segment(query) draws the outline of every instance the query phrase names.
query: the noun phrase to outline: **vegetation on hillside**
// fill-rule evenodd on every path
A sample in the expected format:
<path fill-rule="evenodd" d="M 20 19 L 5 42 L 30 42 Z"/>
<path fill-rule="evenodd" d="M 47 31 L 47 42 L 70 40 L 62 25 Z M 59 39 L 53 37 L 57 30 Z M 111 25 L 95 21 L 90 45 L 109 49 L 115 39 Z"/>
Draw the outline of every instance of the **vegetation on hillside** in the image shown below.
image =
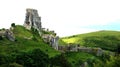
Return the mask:
<path fill-rule="evenodd" d="M 0 50 L 1 48 L 0 52 L 4 54 L 14 53 L 12 52 L 16 51 L 28 51 L 38 48 L 45 52 L 46 53 L 51 57 L 57 54 L 60 54 L 60 52 L 55 50 L 51 47 L 49 47 L 49 45 L 43 42 L 43 41 L 40 37 L 39 35 L 33 34 L 33 32 L 24 28 L 23 26 L 18 25 L 16 26 L 15 27 L 13 31 L 14 35 L 15 35 L 16 41 L 14 42 L 12 42 L 8 40 L 5 38 L 2 39 L 4 40 L 0 40 Z"/>
<path fill-rule="evenodd" d="M 0 54 L 0 67 L 38 67 L 42 66 L 43 67 L 47 67 L 49 64 L 49 59 L 48 55 L 44 53 L 44 52 L 39 49 L 34 49 L 34 50 L 26 52 L 22 51 L 15 53 L 13 53 L 5 55 Z"/>
<path fill-rule="evenodd" d="M 72 65 L 72 67 L 78 67 L 84 64 L 84 62 L 87 62 L 89 65 L 90 66 L 92 67 L 94 65 L 91 63 L 94 63 L 98 61 L 99 59 L 93 55 L 88 53 L 80 52 L 70 52 L 66 53 L 66 55 L 69 60 L 69 61 Z"/>
<path fill-rule="evenodd" d="M 68 57 L 66 57 L 70 59 L 68 60 L 73 63 L 71 64 L 75 67 L 80 67 L 78 66 L 81 65 L 83 63 L 82 59 L 83 57 L 85 61 L 86 58 L 89 65 L 89 67 L 119 67 L 120 65 L 119 66 L 120 58 L 120 32 L 118 31 L 108 31 L 102 30 L 104 31 L 90 32 L 92 33 L 80 34 L 67 37 L 64 37 L 60 39 L 66 43 L 70 43 L 79 44 L 82 46 L 91 47 L 99 47 L 105 50 L 112 51 L 113 51 L 117 54 L 114 56 L 113 56 L 107 53 L 106 55 L 106 53 L 99 57 L 97 57 L 92 54 L 93 55 L 89 54 L 88 55 L 84 54 L 85 53 L 79 55 L 79 53 L 74 53 L 76 52 L 70 53 L 68 53 Z M 80 64 L 77 66 L 76 65 L 78 63 Z M 77 57 L 76 59 L 74 58 Z"/>
<path fill-rule="evenodd" d="M 99 47 L 103 49 L 108 50 L 115 51 L 120 44 L 120 32 L 116 31 L 97 31 L 99 32 L 95 32 L 83 34 L 75 35 L 68 37 L 66 37 L 62 38 L 63 41 L 67 43 L 72 43 L 79 44 L 83 46 L 92 47 Z"/>
<path fill-rule="evenodd" d="M 109 55 L 105 54 L 99 57 L 92 54 L 81 52 L 68 52 L 62 53 L 54 49 L 44 42 L 43 43 L 43 39 L 39 36 L 38 31 L 34 29 L 30 30 L 25 29 L 23 26 L 17 25 L 14 24 L 14 23 L 10 25 L 15 29 L 12 29 L 13 32 L 16 40 L 14 42 L 10 41 L 6 38 L 4 37 L 0 37 L 0 67 L 79 67 L 83 65 L 84 65 L 85 62 L 87 62 L 89 67 L 105 67 L 109 66 L 114 67 L 117 65 L 119 66 L 118 62 L 120 61 L 119 56 L 113 57 L 113 56 L 110 57 Z M 86 34 L 76 35 L 68 37 L 63 38 L 59 40 L 59 44 L 61 45 L 65 45 L 68 43 L 72 43 L 79 44 L 85 46 L 96 47 L 100 47 L 104 49 L 112 50 L 114 51 L 115 49 L 118 54 L 118 56 L 120 52 L 119 48 L 115 48 L 119 46 L 119 40 L 120 40 L 119 36 L 120 36 L 119 32 L 111 31 L 101 31 L 99 32 L 95 32 Z M 46 33 L 49 34 L 49 32 Z M 117 58 L 119 59 L 116 59 Z"/>
<path fill-rule="evenodd" d="M 40 67 L 42 64 L 42 67 L 46 67 L 50 64 L 49 61 L 50 58 L 60 54 L 60 52 L 54 49 L 47 44 L 43 42 L 42 38 L 39 36 L 37 31 L 33 30 L 28 30 L 23 27 L 23 26 L 13 24 L 11 25 L 15 28 L 12 30 L 14 34 L 16 40 L 14 42 L 10 41 L 4 37 L 1 37 L 0 42 L 0 66 L 4 67 L 8 67 L 12 65 L 16 67 Z M 18 66 L 15 66 L 16 65 Z"/>

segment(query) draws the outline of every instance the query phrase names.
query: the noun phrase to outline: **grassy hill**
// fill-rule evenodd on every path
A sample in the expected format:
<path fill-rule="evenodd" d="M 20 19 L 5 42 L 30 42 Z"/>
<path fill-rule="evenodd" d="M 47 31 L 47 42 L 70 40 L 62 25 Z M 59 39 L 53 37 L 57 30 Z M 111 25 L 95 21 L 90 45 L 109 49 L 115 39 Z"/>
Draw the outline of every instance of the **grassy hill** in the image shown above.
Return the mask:
<path fill-rule="evenodd" d="M 37 33 L 26 29 L 22 26 L 18 25 L 16 25 L 13 31 L 14 35 L 15 35 L 16 41 L 14 42 L 12 42 L 5 38 L 2 39 L 4 40 L 0 40 L 0 53 L 3 54 L 8 54 L 21 51 L 27 51 L 25 52 L 33 50 L 37 48 L 41 49 L 43 51 L 47 54 L 50 56 L 48 57 L 52 57 L 58 54 L 61 54 L 59 53 L 61 52 L 57 51 L 51 47 L 47 44 L 43 42 L 43 41 Z"/>
<path fill-rule="evenodd" d="M 54 67 L 64 67 L 61 65 L 65 65 L 70 63 L 71 67 L 78 67 L 84 63 L 84 62 L 88 62 L 89 65 L 91 65 L 91 67 L 93 67 L 93 65 L 92 63 L 102 62 L 101 59 L 92 54 L 81 52 L 67 52 L 63 54 L 66 56 L 61 56 L 62 53 L 54 49 L 47 44 L 43 42 L 42 38 L 39 35 L 36 31 L 30 30 L 25 29 L 23 26 L 17 25 L 16 25 L 12 31 L 13 31 L 14 35 L 16 40 L 14 42 L 10 41 L 4 37 L 0 41 L 0 67 L 8 67 L 10 65 L 17 65 L 18 67 L 22 67 L 24 66 L 29 67 L 30 64 L 35 65 L 39 65 L 39 63 L 46 65 L 49 67 L 51 67 L 47 65 L 52 65 L 52 62 Z M 92 41 L 89 41 L 91 42 L 87 44 L 87 43 L 92 36 L 93 39 L 92 40 L 97 37 L 98 39 L 102 36 L 103 37 L 104 35 L 104 37 L 109 35 L 110 37 L 108 38 L 114 40 L 113 39 L 114 38 L 116 42 L 116 37 L 119 41 L 118 35 L 119 36 L 118 32 L 110 31 L 99 31 L 101 32 L 95 32 L 86 34 L 76 35 L 68 37 L 65 37 L 59 40 L 59 44 L 64 45 L 67 43 L 73 43 L 80 44 L 86 46 L 94 46 L 94 44 L 90 45 Z M 88 40 L 84 41 L 86 37 Z M 34 49 L 39 49 L 42 51 L 36 50 Z M 47 58 L 47 56 L 48 55 L 49 58 Z M 107 34 L 110 33 L 111 32 L 111 34 Z M 107 38 L 109 37 L 105 37 Z M 46 55 L 44 54 L 48 54 Z M 106 33 L 107 32 L 109 33 Z M 99 36 L 98 34 L 99 33 Z M 111 37 L 112 35 L 112 38 Z M 54 62 L 55 61 L 57 62 Z M 64 63 L 65 62 L 67 63 Z"/>
<path fill-rule="evenodd" d="M 100 47 L 104 49 L 110 50 L 114 50 L 112 51 L 116 50 L 117 46 L 120 45 L 120 32 L 118 31 L 107 31 L 103 30 L 101 31 L 93 32 L 84 34 L 80 34 L 67 37 L 62 38 L 62 40 L 66 43 L 72 43 L 79 44 L 83 46 L 94 47 Z"/>

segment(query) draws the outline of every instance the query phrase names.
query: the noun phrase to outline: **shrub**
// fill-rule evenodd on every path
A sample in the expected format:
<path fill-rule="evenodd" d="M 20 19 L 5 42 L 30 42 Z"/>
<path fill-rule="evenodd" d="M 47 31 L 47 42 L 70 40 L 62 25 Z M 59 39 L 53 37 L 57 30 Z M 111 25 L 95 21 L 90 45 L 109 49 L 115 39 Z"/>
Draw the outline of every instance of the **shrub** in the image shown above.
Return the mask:
<path fill-rule="evenodd" d="M 52 58 L 51 59 L 51 67 L 55 66 L 66 67 L 71 67 L 71 65 L 68 61 L 65 55 L 66 54 L 60 54 L 62 55 L 58 55 Z"/>
<path fill-rule="evenodd" d="M 0 36 L 0 40 L 3 40 L 2 36 Z"/>
<path fill-rule="evenodd" d="M 43 52 L 39 49 L 35 49 L 30 52 L 22 52 L 17 55 L 16 60 L 17 63 L 22 65 L 26 67 L 47 67 L 49 64 L 49 59 L 48 55 Z"/>
<path fill-rule="evenodd" d="M 13 23 L 12 22 L 11 27 L 15 27 L 15 23 Z"/>

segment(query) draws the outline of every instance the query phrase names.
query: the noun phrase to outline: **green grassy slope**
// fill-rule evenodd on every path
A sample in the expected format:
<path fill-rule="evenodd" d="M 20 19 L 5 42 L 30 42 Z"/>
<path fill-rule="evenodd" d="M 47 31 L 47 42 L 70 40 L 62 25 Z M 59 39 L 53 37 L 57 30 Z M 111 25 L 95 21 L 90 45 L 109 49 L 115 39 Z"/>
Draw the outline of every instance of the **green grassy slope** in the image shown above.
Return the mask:
<path fill-rule="evenodd" d="M 44 53 L 48 54 L 50 58 L 53 57 L 54 57 L 61 54 L 62 53 L 54 49 L 47 44 L 43 42 L 42 38 L 36 33 L 38 32 L 34 32 L 26 29 L 22 26 L 18 25 L 14 28 L 13 32 L 15 36 L 16 40 L 15 42 L 9 41 L 8 39 L 4 38 L 1 40 L 0 41 L 0 55 L 8 56 L 12 57 L 9 55 L 12 55 L 13 59 L 15 54 L 16 56 L 18 52 L 19 53 L 23 51 L 24 52 L 28 52 L 33 50 L 37 48 L 38 48 L 44 52 Z M 81 52 L 68 52 L 66 53 L 65 54 L 67 59 L 72 65 L 72 67 L 78 67 L 85 62 L 90 62 L 89 65 L 98 61 L 99 61 L 101 60 L 92 54 Z M 67 43 L 72 41 L 74 43 L 79 43 L 83 45 L 86 43 L 84 43 L 82 38 L 84 38 L 90 36 L 98 36 L 98 34 L 95 35 L 96 32 L 95 31 L 93 35 L 93 33 L 78 35 L 73 36 L 60 39 L 59 42 L 59 44 L 64 45 Z M 102 37 L 102 34 L 101 35 Z"/>
<path fill-rule="evenodd" d="M 90 32 L 92 33 L 81 34 L 75 35 L 68 37 L 66 37 L 62 38 L 63 41 L 67 43 L 72 43 L 79 44 L 84 46 L 95 47 L 100 47 L 104 49 L 111 50 L 115 50 L 120 43 L 120 32 L 116 31 L 106 31 L 102 30 L 104 31 Z"/>
<path fill-rule="evenodd" d="M 96 62 L 101 61 L 99 58 L 91 54 L 82 52 L 69 52 L 65 54 L 67 55 L 66 56 L 68 60 L 72 65 L 72 67 L 80 67 L 80 64 L 81 66 L 84 62 L 88 62 L 89 67 L 91 64 L 92 63 L 98 63 Z M 93 66 L 92 65 L 92 67 L 93 67 Z"/>
<path fill-rule="evenodd" d="M 49 57 L 52 57 L 58 54 L 61 54 L 59 53 L 61 52 L 57 51 L 51 47 L 47 44 L 43 42 L 43 40 L 38 36 L 40 35 L 37 35 L 33 32 L 24 28 L 23 26 L 18 25 L 14 28 L 13 32 L 16 38 L 16 41 L 14 42 L 12 42 L 8 40 L 5 38 L 2 39 L 4 40 L 0 40 L 0 53 L 4 54 L 8 54 L 20 51 L 29 51 L 34 49 L 37 48 L 41 49 L 43 51 L 49 55 Z"/>

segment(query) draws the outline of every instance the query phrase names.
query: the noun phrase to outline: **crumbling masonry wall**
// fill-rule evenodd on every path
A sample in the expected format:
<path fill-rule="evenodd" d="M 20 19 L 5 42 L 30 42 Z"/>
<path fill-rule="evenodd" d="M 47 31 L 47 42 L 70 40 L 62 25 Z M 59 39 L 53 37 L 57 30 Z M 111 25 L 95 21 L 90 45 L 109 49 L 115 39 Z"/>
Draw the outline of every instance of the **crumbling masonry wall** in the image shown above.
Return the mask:
<path fill-rule="evenodd" d="M 41 33 L 42 29 L 41 31 L 42 28 L 41 23 L 41 18 L 38 14 L 38 11 L 35 9 L 26 9 L 26 15 L 25 19 L 24 26 L 26 29 L 31 30 L 32 27 L 38 31 L 41 36 L 42 31 Z"/>

